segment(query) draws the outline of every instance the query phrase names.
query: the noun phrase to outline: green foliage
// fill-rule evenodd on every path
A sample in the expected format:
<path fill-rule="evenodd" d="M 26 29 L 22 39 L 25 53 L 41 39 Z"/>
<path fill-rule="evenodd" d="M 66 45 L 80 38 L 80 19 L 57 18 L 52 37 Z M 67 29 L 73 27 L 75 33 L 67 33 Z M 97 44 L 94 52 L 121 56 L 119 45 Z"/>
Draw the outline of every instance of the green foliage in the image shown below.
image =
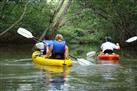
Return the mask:
<path fill-rule="evenodd" d="M 37 36 L 40 36 L 45 29 L 47 26 L 48 28 L 51 13 L 50 8 L 51 10 L 51 6 L 47 5 L 46 0 L 41 0 L 41 2 L 38 1 L 40 0 L 33 0 L 35 1 L 31 1 L 27 6 L 27 10 L 25 16 L 26 17 L 23 17 L 22 21 L 19 23 L 17 27 L 23 27 L 27 29 L 35 34 L 37 34 Z M 8 28 L 9 27 L 16 21 L 18 20 L 24 11 L 22 10 L 24 10 L 24 6 L 26 3 L 25 1 L 20 3 L 15 3 L 11 1 L 12 2 L 5 2 L 5 4 L 3 8 L 3 10 L 1 10 L 0 23 L 0 28 L 1 32 Z M 16 29 L 12 29 L 14 30 L 10 30 L 12 31 L 16 31 Z M 11 33 L 13 32 L 9 32 L 7 33 Z M 4 35 L 5 37 L 7 36 L 5 35 Z"/>
<path fill-rule="evenodd" d="M 103 41 L 104 37 L 104 36 L 109 35 L 116 41 L 122 42 L 123 41 L 132 36 L 137 35 L 137 25 L 136 27 L 137 21 L 137 1 L 135 0 L 72 0 L 72 2 L 70 6 L 68 11 L 65 16 L 62 16 L 65 18 L 60 17 L 65 21 L 65 24 L 58 29 L 57 31 L 62 33 L 65 37 L 64 36 L 65 40 L 71 41 L 74 43 L 99 43 Z M 25 15 L 19 24 L 15 26 L 12 30 L 5 35 L 3 36 L 7 37 L 8 34 L 10 36 L 16 32 L 17 28 L 21 26 L 27 29 L 33 33 L 36 37 L 38 37 L 42 34 L 44 30 L 48 28 L 52 21 L 51 21 L 54 15 L 54 9 L 55 11 L 57 6 L 54 0 L 53 0 L 49 3 L 47 3 L 47 0 L 30 0 L 28 6 L 27 5 L 27 10 Z M 2 2 L 1 0 L 0 5 L 0 32 L 4 31 L 6 29 L 12 25 L 15 21 L 19 19 L 23 12 L 24 7 L 27 1 L 11 0 L 10 1 Z"/>
<path fill-rule="evenodd" d="M 0 19 L 1 17 L 0 22 L 0 30 L 3 30 L 10 26 L 11 24 L 17 20 L 17 18 L 19 18 L 22 8 L 22 5 L 18 5 L 14 3 L 8 3 L 6 4 L 5 4 L 3 12 L 1 12 L 1 14 Z"/>
<path fill-rule="evenodd" d="M 67 27 L 63 27 L 60 29 L 60 33 L 62 33 L 64 37 L 65 40 L 71 43 L 97 43 L 101 41 L 100 38 L 101 40 L 100 34 L 95 32 L 96 33 L 92 33 L 95 31 L 91 32 L 87 30 L 81 29 L 83 28 L 79 28 L 72 26 L 65 26 Z"/>
<path fill-rule="evenodd" d="M 49 7 L 46 3 L 42 2 L 38 2 L 40 3 L 34 3 L 30 4 L 28 9 L 30 10 L 26 12 L 28 13 L 27 14 L 24 18 L 23 21 L 23 25 L 24 27 L 28 27 L 32 33 L 33 31 L 34 35 L 36 32 L 37 36 L 40 36 L 45 29 L 47 26 L 48 28 L 48 23 L 50 18 L 49 15 L 50 17 L 50 12 Z"/>

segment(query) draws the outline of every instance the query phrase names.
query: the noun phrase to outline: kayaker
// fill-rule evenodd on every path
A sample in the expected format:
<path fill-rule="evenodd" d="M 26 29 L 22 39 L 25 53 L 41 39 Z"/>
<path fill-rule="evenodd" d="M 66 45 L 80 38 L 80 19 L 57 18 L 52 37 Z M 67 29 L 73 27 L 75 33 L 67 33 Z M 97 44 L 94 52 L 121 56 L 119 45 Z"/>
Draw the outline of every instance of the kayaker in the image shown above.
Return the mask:
<path fill-rule="evenodd" d="M 49 58 L 51 55 L 51 48 L 52 50 L 51 45 L 53 45 L 53 40 L 50 39 L 52 38 L 46 37 L 45 38 L 43 41 L 43 43 L 47 45 L 49 50 L 48 55 Z"/>
<path fill-rule="evenodd" d="M 45 55 L 45 57 L 48 57 L 49 55 L 49 49 L 48 44 L 47 44 L 43 42 L 39 42 L 35 44 L 36 46 L 36 48 L 39 52 L 40 50 L 40 55 Z"/>
<path fill-rule="evenodd" d="M 112 40 L 110 36 L 106 37 L 105 38 L 105 42 L 101 45 L 101 49 L 104 54 L 112 54 L 114 49 L 115 49 L 119 50 L 120 48 L 119 43 L 114 44 L 113 42 L 112 44 Z"/>
<path fill-rule="evenodd" d="M 57 34 L 54 41 L 53 42 L 53 43 L 50 48 L 50 50 L 52 54 L 51 58 L 58 59 L 67 59 L 68 57 L 68 47 L 65 42 L 64 40 L 63 42 L 63 38 L 62 34 Z"/>
<path fill-rule="evenodd" d="M 43 43 L 48 45 L 49 48 L 53 43 L 52 44 L 53 39 L 52 41 L 50 34 L 47 34 L 44 40 L 43 39 Z"/>

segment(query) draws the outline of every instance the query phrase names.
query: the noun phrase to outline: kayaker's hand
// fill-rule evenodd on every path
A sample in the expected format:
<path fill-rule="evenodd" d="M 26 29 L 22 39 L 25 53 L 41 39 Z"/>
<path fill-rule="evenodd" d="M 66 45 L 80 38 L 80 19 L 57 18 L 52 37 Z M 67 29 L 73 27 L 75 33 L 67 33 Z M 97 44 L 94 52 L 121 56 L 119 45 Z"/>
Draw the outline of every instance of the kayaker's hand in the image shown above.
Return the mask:
<path fill-rule="evenodd" d="M 119 47 L 117 48 L 115 49 L 120 49 L 120 47 L 119 43 L 117 43 L 115 44 Z"/>
<path fill-rule="evenodd" d="M 65 57 L 65 60 L 67 60 L 71 57 Z"/>
<path fill-rule="evenodd" d="M 49 58 L 49 56 L 47 55 L 45 55 L 45 58 Z"/>

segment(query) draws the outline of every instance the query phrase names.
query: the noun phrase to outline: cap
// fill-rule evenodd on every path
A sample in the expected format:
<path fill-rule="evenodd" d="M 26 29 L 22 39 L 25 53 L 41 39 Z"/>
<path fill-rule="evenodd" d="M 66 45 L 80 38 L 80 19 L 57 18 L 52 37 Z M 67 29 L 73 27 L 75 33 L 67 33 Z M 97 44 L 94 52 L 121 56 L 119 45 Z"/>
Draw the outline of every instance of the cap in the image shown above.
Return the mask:
<path fill-rule="evenodd" d="M 44 48 L 44 43 L 42 42 L 38 42 L 40 43 L 36 43 L 36 47 L 39 49 L 43 50 Z"/>

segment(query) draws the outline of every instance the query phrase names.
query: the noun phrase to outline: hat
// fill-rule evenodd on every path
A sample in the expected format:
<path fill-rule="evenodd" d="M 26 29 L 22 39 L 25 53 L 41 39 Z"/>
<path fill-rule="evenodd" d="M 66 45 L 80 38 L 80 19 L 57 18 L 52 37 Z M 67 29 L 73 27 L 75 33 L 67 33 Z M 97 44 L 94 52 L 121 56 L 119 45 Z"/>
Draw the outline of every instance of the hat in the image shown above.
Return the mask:
<path fill-rule="evenodd" d="M 44 43 L 42 42 L 38 42 L 40 43 L 36 43 L 36 47 L 41 50 L 45 49 L 44 48 Z"/>
<path fill-rule="evenodd" d="M 113 39 L 109 36 L 107 36 L 106 35 L 105 40 L 111 42 L 112 40 Z"/>

